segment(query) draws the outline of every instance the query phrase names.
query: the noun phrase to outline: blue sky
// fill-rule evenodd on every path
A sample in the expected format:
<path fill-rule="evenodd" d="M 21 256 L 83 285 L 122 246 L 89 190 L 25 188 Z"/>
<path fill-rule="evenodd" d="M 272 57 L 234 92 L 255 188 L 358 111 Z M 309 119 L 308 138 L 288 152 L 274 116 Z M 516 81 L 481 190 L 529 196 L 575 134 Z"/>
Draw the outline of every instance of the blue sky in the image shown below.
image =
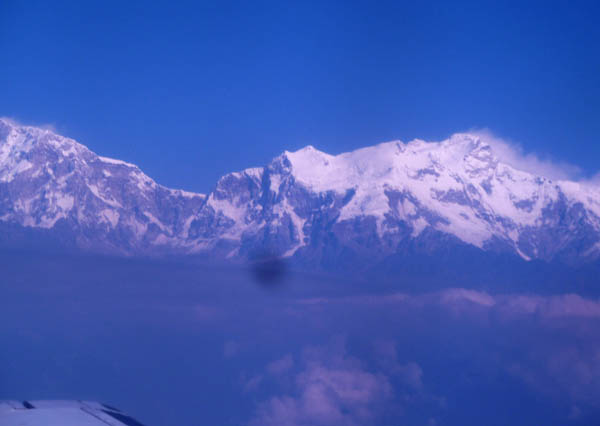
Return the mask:
<path fill-rule="evenodd" d="M 595 2 L 412 2 L 200 2 L 34 1 L 23 2 L 7 0 L 0 4 L 0 114 L 31 124 L 51 124 L 61 133 L 75 138 L 98 153 L 136 163 L 160 183 L 189 190 L 208 191 L 219 176 L 227 172 L 264 164 L 285 149 L 292 150 L 310 144 L 333 154 L 391 139 L 441 139 L 456 131 L 486 127 L 497 135 L 520 143 L 527 152 L 535 152 L 561 162 L 579 165 L 588 176 L 598 171 L 600 120 L 599 8 Z"/>

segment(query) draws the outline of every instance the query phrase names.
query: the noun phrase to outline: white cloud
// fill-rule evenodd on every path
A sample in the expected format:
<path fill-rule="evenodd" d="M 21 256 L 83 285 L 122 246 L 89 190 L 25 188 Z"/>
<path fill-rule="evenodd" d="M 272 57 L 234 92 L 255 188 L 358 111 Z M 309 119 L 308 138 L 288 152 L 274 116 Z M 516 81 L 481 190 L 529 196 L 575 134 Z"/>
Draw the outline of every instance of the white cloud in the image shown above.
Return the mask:
<path fill-rule="evenodd" d="M 400 379 L 402 383 L 414 390 L 422 390 L 424 387 L 422 379 L 423 372 L 420 366 L 414 362 L 410 362 L 403 364 L 399 362 L 396 342 L 389 340 L 381 340 L 374 343 L 377 356 L 377 360 L 384 370 L 385 371 Z"/>
<path fill-rule="evenodd" d="M 291 354 L 287 354 L 287 355 L 280 359 L 272 362 L 267 366 L 267 371 L 271 374 L 275 375 L 279 375 L 284 373 L 288 371 L 293 367 L 294 363 L 293 358 Z"/>
<path fill-rule="evenodd" d="M 468 132 L 469 133 L 478 136 L 492 147 L 494 153 L 500 161 L 510 165 L 517 169 L 555 180 L 576 180 L 582 177 L 582 169 L 578 166 L 563 162 L 558 162 L 547 158 L 543 158 L 534 153 L 526 153 L 521 145 L 509 140 L 495 136 L 489 129 L 475 129 Z"/>
<path fill-rule="evenodd" d="M 397 350 L 398 342 L 391 340 L 374 341 L 370 355 L 363 359 L 356 358 L 347 352 L 345 336 L 336 335 L 324 346 L 305 346 L 300 357 L 294 357 L 290 354 L 266 366 L 266 375 L 259 375 L 245 383 L 255 386 L 250 390 L 257 390 L 255 383 L 272 378 L 270 384 L 262 389 L 276 386 L 280 389 L 258 405 L 250 426 L 284 425 L 289 426 L 367 425 L 378 424 L 382 419 L 403 417 L 415 407 L 427 407 L 428 419 L 433 411 L 443 408 L 443 399 L 427 392 L 423 379 L 423 369 L 415 362 L 400 362 Z M 411 415 L 422 416 L 414 413 L 422 410 L 418 408 Z"/>
<path fill-rule="evenodd" d="M 250 379 L 243 381 L 243 388 L 245 393 L 256 391 L 259 387 L 263 380 L 263 375 L 258 375 L 252 376 Z"/>
<path fill-rule="evenodd" d="M 589 182 L 595 184 L 600 185 L 600 172 L 590 178 Z"/>
<path fill-rule="evenodd" d="M 373 417 L 372 405 L 385 400 L 391 396 L 392 388 L 386 377 L 379 374 L 374 374 L 356 367 L 342 366 L 327 366 L 319 363 L 311 364 L 296 377 L 297 393 L 293 396 L 286 395 L 273 397 L 260 406 L 257 417 L 252 424 L 269 425 L 309 425 L 368 424 Z"/>
<path fill-rule="evenodd" d="M 13 126 L 31 126 L 45 130 L 47 130 L 54 133 L 57 133 L 57 129 L 55 124 L 51 123 L 33 124 L 25 124 L 19 120 L 12 117 L 0 117 L 0 120 L 3 120 L 9 123 Z"/>
<path fill-rule="evenodd" d="M 486 292 L 462 288 L 450 288 L 435 292 L 412 296 L 407 294 L 399 293 L 384 295 L 371 295 L 333 298 L 307 299 L 301 299 L 297 302 L 308 306 L 329 304 L 369 306 L 377 305 L 382 308 L 387 305 L 423 308 L 430 306 L 439 306 L 456 313 L 463 312 L 467 313 L 477 312 L 481 309 L 497 312 L 504 316 L 525 315 L 535 315 L 542 318 L 600 318 L 600 301 L 583 297 L 576 294 L 567 294 L 551 296 L 522 295 L 518 294 L 493 295 Z"/>
<path fill-rule="evenodd" d="M 326 347 L 312 347 L 305 349 L 303 363 L 300 371 L 292 372 L 293 362 L 291 356 L 285 357 L 275 363 L 270 363 L 266 370 L 280 374 L 289 373 L 294 385 L 293 392 L 271 397 L 259 406 L 255 417 L 250 424 L 263 426 L 274 425 L 298 426 L 303 425 L 370 425 L 378 413 L 377 407 L 391 399 L 393 395 L 393 389 L 387 376 L 381 373 L 369 371 L 362 366 L 359 361 L 346 355 L 343 340 L 334 340 L 333 344 Z"/>

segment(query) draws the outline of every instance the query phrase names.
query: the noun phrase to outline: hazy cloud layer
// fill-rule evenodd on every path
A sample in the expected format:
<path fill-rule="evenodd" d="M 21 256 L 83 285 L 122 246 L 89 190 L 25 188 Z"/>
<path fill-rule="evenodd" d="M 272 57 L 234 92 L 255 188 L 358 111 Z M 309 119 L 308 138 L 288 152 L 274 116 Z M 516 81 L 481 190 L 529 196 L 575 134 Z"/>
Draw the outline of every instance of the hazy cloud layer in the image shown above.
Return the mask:
<path fill-rule="evenodd" d="M 563 419 L 584 424 L 598 417 L 600 390 L 600 301 L 573 294 L 546 296 L 531 294 L 496 294 L 460 288 L 453 288 L 436 292 L 414 295 L 403 293 L 361 295 L 299 299 L 296 303 L 305 309 L 304 316 L 322 322 L 331 315 L 331 322 L 347 317 L 366 318 L 373 315 L 381 316 L 382 329 L 372 329 L 372 352 L 348 371 L 357 375 L 370 374 L 381 390 L 391 386 L 386 392 L 373 392 L 380 404 L 366 404 L 368 416 L 345 419 L 350 424 L 368 424 L 368 420 L 385 418 L 386 409 L 391 405 L 402 406 L 402 413 L 395 413 L 395 419 L 402 418 L 412 409 L 433 413 L 431 418 L 411 416 L 407 420 L 422 424 L 445 417 L 445 400 L 457 397 L 447 392 L 461 382 L 465 388 L 461 391 L 475 400 L 489 398 L 497 391 L 493 376 L 509 377 L 521 384 L 510 390 L 519 398 L 538 398 L 532 395 L 540 395 L 547 404 L 566 405 Z M 297 377 L 310 377 L 317 372 L 324 374 L 331 364 L 314 371 L 309 368 L 327 357 L 323 355 L 316 363 L 305 363 L 304 371 L 297 373 L 295 393 L 274 396 L 261 404 L 256 422 L 277 419 L 289 411 L 296 424 L 334 424 L 335 415 L 317 421 L 303 410 L 306 399 L 303 393 L 312 391 L 310 380 L 302 381 Z M 434 366 L 423 366 L 420 356 L 415 355 L 428 347 L 427 351 L 439 352 Z M 432 377 L 442 381 L 446 391 L 442 393 L 430 386 Z M 443 366 L 452 359 L 460 359 L 459 367 L 447 370 Z M 345 413 L 343 397 L 332 408 Z M 404 336 L 396 339 L 382 338 L 377 335 Z M 480 413 L 483 419 L 491 420 L 491 413 Z M 485 383 L 492 382 L 478 391 L 478 381 Z M 343 365 L 344 358 L 337 355 L 338 365 Z M 502 392 L 497 398 L 510 398 Z M 330 355 L 341 351 L 330 350 Z"/>
<path fill-rule="evenodd" d="M 411 295 L 403 293 L 398 293 L 383 295 L 372 295 L 331 298 L 319 298 L 299 299 L 297 303 L 309 306 L 314 306 L 330 304 L 340 304 L 370 306 L 388 306 L 399 305 L 424 307 L 439 306 L 454 311 L 472 312 L 474 307 L 480 307 L 506 316 L 511 315 L 534 315 L 545 318 L 562 317 L 600 318 L 600 301 L 584 298 L 576 294 L 571 294 L 547 296 L 512 294 L 506 295 L 492 295 L 482 291 L 459 288 L 453 288 L 437 292 L 418 295 Z"/>
<path fill-rule="evenodd" d="M 600 424 L 600 299 L 573 294 L 541 295 L 523 291 L 511 294 L 461 288 L 410 294 L 403 285 L 376 288 L 334 280 L 311 281 L 305 276 L 275 291 L 266 291 L 246 277 L 238 282 L 220 270 L 200 286 L 194 269 L 193 279 L 162 281 L 149 274 L 137 283 L 131 283 L 132 274 L 111 274 L 110 279 L 83 282 L 81 275 L 68 276 L 69 267 L 58 268 L 64 274 L 52 281 L 45 272 L 28 285 L 20 278 L 40 267 L 18 270 L 9 286 L 6 277 L 13 260 L 5 258 L 5 279 L 1 281 L 0 333 L 8 343 L 0 353 L 0 396 L 6 399 L 51 398 L 94 398 L 125 409 L 147 424 L 182 425 L 194 424 L 371 425 L 406 425 L 525 426 L 536 424 L 551 426 Z M 99 273 L 90 273 L 84 279 L 94 279 Z"/>

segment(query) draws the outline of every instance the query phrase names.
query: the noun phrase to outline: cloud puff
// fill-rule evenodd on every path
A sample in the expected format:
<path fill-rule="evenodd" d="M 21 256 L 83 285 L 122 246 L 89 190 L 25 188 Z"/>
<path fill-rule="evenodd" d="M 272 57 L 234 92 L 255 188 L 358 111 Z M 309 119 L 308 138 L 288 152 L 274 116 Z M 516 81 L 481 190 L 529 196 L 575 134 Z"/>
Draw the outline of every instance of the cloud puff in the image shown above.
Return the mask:
<path fill-rule="evenodd" d="M 260 406 L 257 415 L 251 425 L 336 425 L 340 424 L 349 425 L 369 424 L 375 414 L 373 406 L 389 398 L 392 393 L 392 387 L 385 376 L 373 374 L 360 369 L 332 368 L 317 364 L 309 366 L 296 377 L 297 393 L 293 396 L 274 396 Z"/>
<path fill-rule="evenodd" d="M 272 373 L 280 374 L 290 371 L 294 383 L 292 392 L 282 395 L 272 397 L 260 404 L 254 418 L 249 424 L 266 426 L 273 425 L 293 426 L 304 425 L 353 425 L 372 424 L 373 419 L 378 416 L 378 408 L 393 397 L 393 389 L 388 377 L 380 372 L 370 371 L 365 368 L 355 359 L 346 354 L 342 344 L 338 341 L 326 347 L 309 347 L 304 350 L 303 362 L 300 371 L 291 372 L 293 360 L 287 356 L 266 367 Z"/>
<path fill-rule="evenodd" d="M 50 123 L 34 124 L 25 124 L 18 120 L 14 118 L 10 117 L 0 117 L 0 120 L 3 120 L 9 123 L 10 125 L 15 126 L 33 126 L 40 129 L 47 130 L 53 133 L 57 133 L 57 129 L 55 124 Z"/>
<path fill-rule="evenodd" d="M 293 367 L 294 363 L 293 358 L 291 354 L 287 354 L 282 358 L 278 360 L 271 362 L 267 367 L 267 371 L 271 374 L 276 375 L 280 375 L 287 372 Z"/>
<path fill-rule="evenodd" d="M 263 375 L 258 374 L 247 379 L 243 377 L 242 378 L 243 389 L 245 393 L 256 391 L 259 387 L 260 385 L 263 381 Z"/>
<path fill-rule="evenodd" d="M 510 165 L 516 169 L 532 173 L 541 176 L 556 180 L 576 180 L 582 177 L 582 171 L 580 167 L 563 162 L 557 162 L 546 158 L 542 158 L 534 153 L 525 153 L 524 149 L 518 144 L 508 140 L 495 136 L 492 132 L 487 129 L 478 129 L 467 132 L 479 137 L 483 141 L 489 144 L 500 161 Z"/>
<path fill-rule="evenodd" d="M 414 390 L 424 390 L 424 385 L 422 379 L 423 375 L 423 371 L 417 363 L 413 362 L 409 362 L 405 364 L 399 362 L 396 342 L 389 340 L 381 340 L 374 343 L 378 362 L 382 366 L 383 370 L 399 378 L 401 382 Z"/>

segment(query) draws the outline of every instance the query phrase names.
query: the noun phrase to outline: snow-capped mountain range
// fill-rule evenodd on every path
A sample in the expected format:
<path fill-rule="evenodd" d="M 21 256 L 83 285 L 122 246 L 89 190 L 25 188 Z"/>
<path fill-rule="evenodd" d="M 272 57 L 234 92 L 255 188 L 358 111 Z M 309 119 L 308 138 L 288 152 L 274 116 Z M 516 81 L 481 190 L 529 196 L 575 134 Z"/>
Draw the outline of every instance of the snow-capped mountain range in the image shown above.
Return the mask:
<path fill-rule="evenodd" d="M 441 142 L 390 142 L 338 155 L 330 155 L 309 146 L 295 152 L 284 152 L 265 167 L 251 168 L 223 176 L 210 194 L 191 193 L 160 186 L 133 164 L 99 156 L 75 141 L 41 128 L 20 125 L 0 118 L 0 221 L 4 244 L 38 235 L 89 251 L 136 255 L 175 254 L 202 254 L 217 258 L 248 259 L 266 254 L 307 260 L 319 264 L 349 254 L 366 259 L 379 259 L 405 252 L 460 245 L 496 253 L 510 253 L 523 259 L 561 260 L 569 262 L 594 261 L 600 259 L 600 187 L 589 183 L 552 180 L 516 169 L 498 160 L 491 146 L 473 134 L 457 134 Z"/>

